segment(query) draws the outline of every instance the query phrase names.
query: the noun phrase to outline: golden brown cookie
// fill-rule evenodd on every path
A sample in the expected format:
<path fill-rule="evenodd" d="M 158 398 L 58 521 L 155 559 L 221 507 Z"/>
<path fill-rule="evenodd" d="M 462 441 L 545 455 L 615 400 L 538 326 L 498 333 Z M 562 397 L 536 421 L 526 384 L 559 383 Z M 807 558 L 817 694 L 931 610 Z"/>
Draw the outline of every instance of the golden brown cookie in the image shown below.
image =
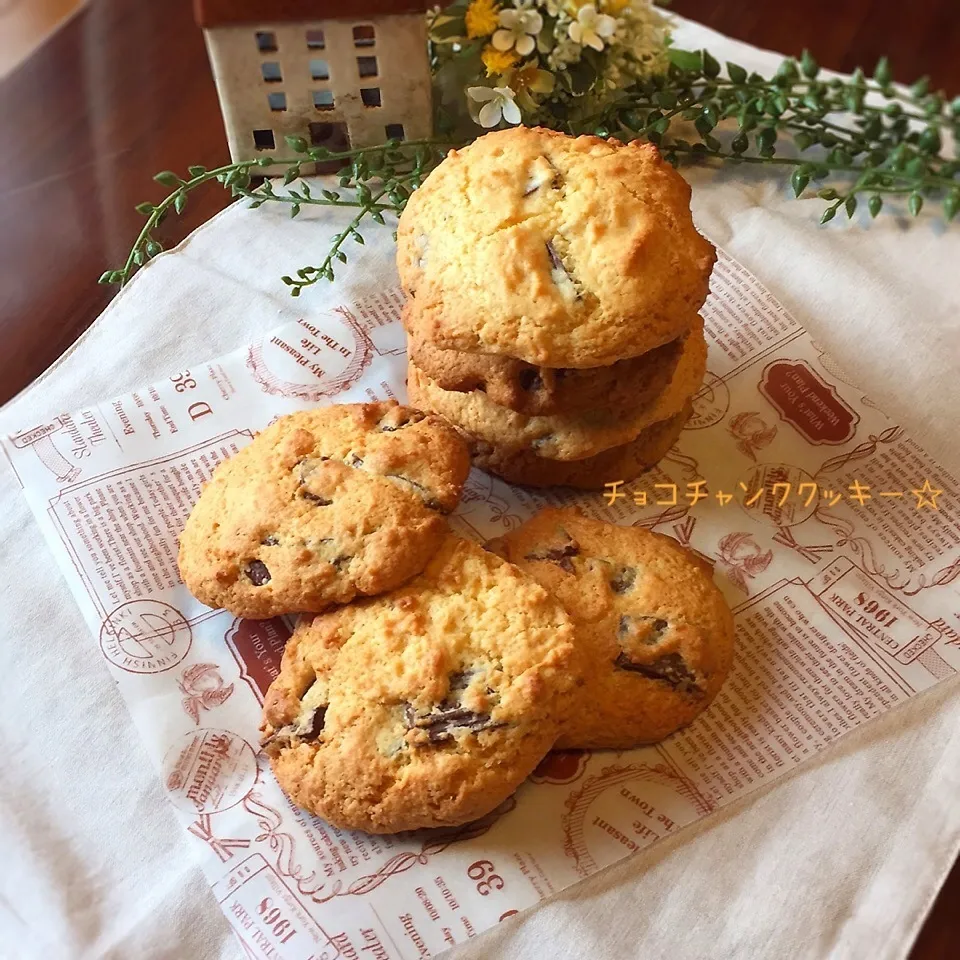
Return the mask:
<path fill-rule="evenodd" d="M 551 460 L 580 460 L 592 457 L 610 448 L 630 443 L 648 426 L 679 414 L 701 385 L 706 368 L 707 349 L 701 322 L 687 338 L 683 353 L 668 387 L 652 402 L 643 407 L 625 412 L 603 408 L 581 414 L 528 417 L 496 405 L 482 392 L 460 393 L 442 390 L 412 363 L 409 367 L 407 384 L 410 403 L 420 409 L 441 415 L 469 436 L 495 447 L 502 454 L 529 450 L 541 458 Z"/>
<path fill-rule="evenodd" d="M 441 389 L 460 392 L 481 391 L 495 404 L 529 416 L 577 413 L 603 407 L 610 409 L 640 408 L 652 402 L 669 384 L 683 350 L 684 340 L 679 338 L 636 357 L 620 361 L 609 366 L 585 369 L 540 367 L 502 355 L 471 353 L 442 349 L 427 341 L 411 337 L 408 344 L 409 359 Z"/>
<path fill-rule="evenodd" d="M 557 745 L 562 748 L 627 748 L 660 740 L 691 722 L 715 698 L 731 667 L 734 642 L 734 616 L 712 578 L 712 569 L 705 561 L 670 538 L 635 527 L 622 527 L 586 518 L 575 509 L 544 509 L 521 527 L 487 546 L 531 575 L 558 597 L 573 618 L 585 658 L 585 682 L 578 695 L 578 706 Z"/>
<path fill-rule="evenodd" d="M 460 824 L 484 815 L 512 794 L 550 749 L 568 715 L 580 670 L 571 622 L 558 601 L 537 582 L 474 543 L 450 535 L 420 576 L 394 592 L 303 620 L 288 643 L 277 679 L 271 684 L 265 700 L 262 743 L 281 786 L 296 804 L 340 827 L 378 833 Z"/>
<path fill-rule="evenodd" d="M 290 612 L 317 612 L 333 604 L 392 589 L 421 571 L 450 529 L 443 515 L 457 506 L 469 467 L 469 454 L 463 440 L 441 419 L 389 403 L 328 406 L 283 417 L 215 470 L 188 519 L 180 540 L 179 568 L 185 584 L 202 603 L 245 617 L 264 618 Z"/>
<path fill-rule="evenodd" d="M 467 352 L 501 354 L 544 367 L 595 368 L 637 356 L 682 336 L 706 298 L 716 250 L 694 228 L 690 212 L 690 187 L 652 145 L 584 136 L 575 138 L 540 128 L 519 127 L 487 134 L 461 150 L 451 152 L 409 200 L 399 223 L 397 264 L 403 288 L 416 306 L 406 315 L 412 336 L 442 348 Z"/>
<path fill-rule="evenodd" d="M 635 440 L 622 446 L 610 448 L 595 456 L 575 461 L 557 461 L 543 459 L 529 450 L 503 453 L 479 440 L 471 446 L 474 465 L 511 483 L 535 487 L 563 486 L 587 490 L 603 490 L 606 484 L 617 481 L 630 482 L 660 461 L 677 441 L 692 411 L 689 404 L 680 414 L 645 428 Z"/>

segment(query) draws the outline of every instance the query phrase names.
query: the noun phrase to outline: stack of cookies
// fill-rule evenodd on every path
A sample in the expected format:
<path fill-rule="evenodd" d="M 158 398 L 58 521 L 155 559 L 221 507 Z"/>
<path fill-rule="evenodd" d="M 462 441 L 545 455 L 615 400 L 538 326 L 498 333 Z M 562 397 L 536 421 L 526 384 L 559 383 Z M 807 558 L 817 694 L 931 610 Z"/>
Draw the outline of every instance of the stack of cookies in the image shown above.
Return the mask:
<path fill-rule="evenodd" d="M 413 406 L 442 415 L 468 438 L 474 463 L 515 483 L 599 488 L 613 480 L 630 480 L 659 460 L 679 436 L 706 369 L 706 347 L 699 310 L 707 295 L 715 250 L 692 225 L 689 187 L 652 145 L 562 135 L 552 131 L 522 127 L 489 134 L 447 157 L 408 202 L 398 230 L 398 269 L 407 300 L 403 317 L 409 340 L 408 390 Z"/>
<path fill-rule="evenodd" d="M 627 747 L 661 739 L 693 720 L 715 697 L 731 666 L 734 622 L 706 564 L 665 536 L 588 519 L 574 510 L 546 510 L 487 548 L 453 535 L 443 515 L 457 506 L 469 466 L 466 447 L 454 430 L 438 418 L 388 403 L 334 406 L 283 417 L 215 471 L 186 523 L 180 542 L 180 570 L 186 585 L 203 603 L 251 618 L 303 612 L 265 699 L 261 742 L 280 785 L 298 805 L 340 827 L 379 833 L 460 824 L 487 814 L 510 796 L 553 747 Z"/>

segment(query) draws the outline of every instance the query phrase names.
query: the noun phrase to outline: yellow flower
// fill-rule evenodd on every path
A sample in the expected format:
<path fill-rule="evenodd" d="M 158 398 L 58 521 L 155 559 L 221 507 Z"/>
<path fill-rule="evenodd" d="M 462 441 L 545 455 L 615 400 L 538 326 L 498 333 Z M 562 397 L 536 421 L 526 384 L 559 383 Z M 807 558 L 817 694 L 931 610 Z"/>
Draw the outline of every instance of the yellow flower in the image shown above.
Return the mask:
<path fill-rule="evenodd" d="M 620 13 L 630 4 L 631 0 L 603 0 L 602 6 L 604 12 L 614 16 Z"/>
<path fill-rule="evenodd" d="M 499 51 L 489 44 L 484 49 L 481 55 L 482 62 L 486 68 L 486 74 L 489 77 L 502 74 L 522 59 L 513 50 L 507 51 Z"/>
<path fill-rule="evenodd" d="M 537 93 L 551 93 L 555 85 L 555 79 L 552 73 L 539 68 L 536 62 L 527 65 L 512 73 L 508 81 L 510 86 L 516 91 L 528 90 Z"/>
<path fill-rule="evenodd" d="M 472 0 L 467 9 L 465 17 L 468 38 L 476 38 L 491 35 L 497 28 L 499 24 L 498 17 L 498 9 L 494 0 Z"/>

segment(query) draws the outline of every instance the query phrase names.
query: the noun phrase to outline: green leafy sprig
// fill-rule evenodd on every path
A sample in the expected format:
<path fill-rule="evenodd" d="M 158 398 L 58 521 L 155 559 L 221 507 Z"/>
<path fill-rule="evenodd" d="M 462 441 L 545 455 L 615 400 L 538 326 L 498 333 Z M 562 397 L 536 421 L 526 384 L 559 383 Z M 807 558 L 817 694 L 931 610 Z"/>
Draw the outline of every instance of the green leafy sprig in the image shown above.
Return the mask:
<path fill-rule="evenodd" d="M 762 164 L 776 169 L 791 168 L 790 184 L 797 198 L 819 183 L 817 194 L 826 204 L 819 221 L 826 223 L 842 211 L 851 219 L 864 198 L 870 215 L 875 218 L 890 198 L 905 198 L 908 211 L 915 217 L 927 203 L 938 203 L 944 220 L 951 221 L 960 211 L 960 162 L 944 155 L 944 135 L 960 143 L 960 96 L 950 102 L 923 79 L 906 89 L 894 85 L 888 60 L 881 59 L 869 80 L 859 68 L 850 78 L 821 79 L 819 65 L 807 51 L 800 59 L 786 59 L 770 79 L 730 62 L 723 67 L 707 50 L 695 52 L 670 48 L 670 69 L 616 94 L 600 113 L 575 123 L 558 119 L 554 126 L 566 132 L 655 142 L 671 163 Z M 137 208 L 147 219 L 123 266 L 103 272 L 99 282 L 125 285 L 137 269 L 164 249 L 154 231 L 169 216 L 182 214 L 191 191 L 215 182 L 255 208 L 269 202 L 287 204 L 292 218 L 306 205 L 349 207 L 358 211 L 347 226 L 334 236 L 322 261 L 282 278 L 294 296 L 321 280 L 334 280 L 335 263 L 347 263 L 347 241 L 363 244 L 362 225 L 368 220 L 383 225 L 387 213 L 399 215 L 413 192 L 456 142 L 442 138 L 397 142 L 339 152 L 309 146 L 302 137 L 286 137 L 294 157 L 267 156 L 211 169 L 191 165 L 186 179 L 166 170 L 153 178 L 172 190 L 160 203 L 141 203 Z M 284 187 L 301 177 L 305 164 L 340 164 L 335 185 L 315 193 L 307 182 L 280 192 L 269 179 L 254 188 L 253 179 L 264 167 L 284 167 Z"/>
<path fill-rule="evenodd" d="M 291 218 L 298 216 L 305 205 L 355 208 L 357 213 L 345 229 L 333 237 L 330 250 L 320 265 L 300 268 L 295 277 L 283 276 L 293 296 L 299 296 L 303 289 L 323 279 L 334 280 L 334 261 L 346 264 L 348 257 L 343 245 L 349 238 L 362 245 L 364 241 L 359 228 L 366 218 L 383 225 L 385 212 L 400 214 L 409 196 L 443 157 L 450 142 L 434 139 L 401 142 L 393 139 L 379 146 L 336 152 L 320 147 L 310 147 L 303 138 L 291 136 L 284 139 L 296 156 L 285 158 L 269 156 L 225 165 L 209 170 L 201 166 L 189 166 L 186 180 L 170 170 L 156 174 L 154 180 L 173 189 L 160 203 L 140 203 L 135 209 L 147 219 L 123 266 L 105 271 L 99 278 L 99 283 L 125 285 L 138 268 L 164 250 L 154 231 L 170 216 L 183 213 L 191 192 L 214 181 L 230 191 L 232 197 L 250 200 L 251 209 L 270 202 L 288 205 Z M 265 167 L 286 167 L 280 180 L 286 188 L 303 175 L 303 167 L 317 163 L 328 165 L 344 164 L 336 173 L 336 189 L 322 188 L 317 195 L 306 181 L 279 193 L 269 178 L 256 188 L 252 178 Z"/>
<path fill-rule="evenodd" d="M 831 221 L 841 209 L 851 218 L 865 194 L 870 215 L 876 218 L 888 196 L 906 195 L 908 212 L 918 216 L 926 200 L 939 201 L 944 220 L 952 220 L 960 209 L 960 163 L 943 155 L 943 132 L 960 140 L 960 96 L 949 103 L 942 93 L 931 91 L 925 78 L 905 89 L 895 86 L 888 61 L 881 58 L 871 80 L 859 69 L 849 78 L 820 79 L 820 66 L 806 50 L 800 60 L 786 59 L 770 80 L 733 63 L 726 63 L 726 77 L 719 62 L 706 51 L 670 50 L 670 71 L 635 86 L 626 97 L 611 105 L 597 119 L 594 133 L 628 139 L 643 138 L 658 144 L 667 159 L 675 164 L 685 161 L 759 164 L 794 167 L 790 178 L 794 196 L 801 197 L 813 181 L 839 180 L 819 188 L 816 194 L 827 203 L 820 223 Z"/>

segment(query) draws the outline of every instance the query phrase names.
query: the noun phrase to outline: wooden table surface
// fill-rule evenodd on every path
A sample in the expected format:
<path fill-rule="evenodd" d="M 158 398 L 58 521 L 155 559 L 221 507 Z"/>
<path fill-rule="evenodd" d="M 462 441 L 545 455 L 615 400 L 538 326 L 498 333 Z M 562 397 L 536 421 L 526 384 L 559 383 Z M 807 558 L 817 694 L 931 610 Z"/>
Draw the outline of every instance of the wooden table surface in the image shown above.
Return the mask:
<path fill-rule="evenodd" d="M 228 159 L 222 123 L 201 34 L 193 25 L 189 0 L 91 0 L 88 6 L 0 84 L 0 388 L 0 404 L 9 399 L 43 371 L 94 321 L 114 292 L 94 282 L 103 268 L 121 264 L 143 220 L 132 209 L 139 201 L 161 197 L 163 189 L 149 180 L 158 169 L 184 170 L 191 162 L 212 167 Z M 924 73 L 953 96 L 960 92 L 960 23 L 955 0 L 915 0 L 908 5 L 890 0 L 806 0 L 801 4 L 768 4 L 750 0 L 674 0 L 672 10 L 759 46 L 797 55 L 807 46 L 826 67 L 848 71 L 861 64 L 871 68 L 881 54 L 889 54 L 898 78 L 912 80 Z M 960 955 L 960 865 L 949 877 L 913 949 L 912 960 L 951 960 Z M 193 196 L 187 214 L 161 239 L 174 243 L 224 206 L 225 194 L 214 189 Z"/>

